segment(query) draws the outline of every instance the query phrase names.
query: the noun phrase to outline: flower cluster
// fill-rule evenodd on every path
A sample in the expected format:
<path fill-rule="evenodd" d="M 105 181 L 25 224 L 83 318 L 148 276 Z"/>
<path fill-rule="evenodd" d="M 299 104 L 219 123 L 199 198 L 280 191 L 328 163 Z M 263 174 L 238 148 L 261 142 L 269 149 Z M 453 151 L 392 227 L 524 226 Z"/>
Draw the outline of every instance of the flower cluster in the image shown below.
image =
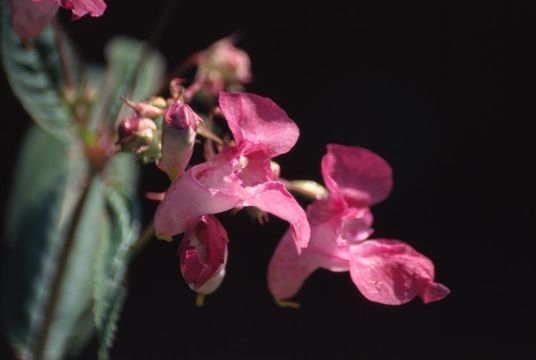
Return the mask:
<path fill-rule="evenodd" d="M 5 302 L 11 316 L 4 326 L 19 358 L 61 358 L 82 348 L 96 332 L 99 336 L 99 358 L 107 358 L 124 294 L 123 286 L 130 259 L 153 237 L 172 242 L 177 240 L 178 268 L 189 288 L 198 294 L 196 304 L 201 305 L 205 296 L 217 290 L 224 280 L 233 234 L 228 234 L 217 214 L 225 212 L 237 213 L 243 209 L 262 226 L 271 215 L 288 222 L 289 227 L 280 240 L 268 265 L 267 284 L 275 302 L 282 306 L 296 306 L 291 300 L 315 270 L 326 269 L 335 272 L 350 272 L 351 279 L 366 300 L 389 305 L 401 305 L 419 296 L 426 304 L 448 296 L 450 289 L 435 281 L 434 263 L 401 240 L 373 238 L 371 207 L 388 197 L 393 185 L 392 169 L 379 155 L 360 147 L 329 144 L 320 166 L 325 185 L 309 180 L 289 180 L 281 177 L 281 167 L 274 159 L 291 151 L 301 135 L 297 123 L 272 99 L 244 91 L 252 78 L 250 57 L 236 46 L 236 37 L 229 36 L 192 55 L 169 75 L 169 89 L 148 97 L 159 81 L 165 64 L 147 46 L 130 39 L 113 40 L 108 50 L 109 65 L 102 82 L 93 82 L 94 71 L 77 72 L 78 62 L 59 23 L 48 25 L 60 8 L 71 10 L 73 19 L 101 16 L 106 8 L 105 0 L 0 0 L 3 20 L 12 18 L 2 25 L 2 61 L 14 93 L 35 121 L 50 134 L 32 129 L 24 146 L 17 176 L 26 179 L 28 171 L 36 174 L 34 181 L 49 179 L 34 190 L 32 181 L 16 184 L 7 226 L 11 253 L 10 263 L 27 275 L 22 283 L 15 270 L 6 282 L 10 300 Z M 149 164 L 169 178 L 170 184 L 165 192 L 146 194 L 146 198 L 159 201 L 154 220 L 139 232 L 134 161 Z M 302 195 L 312 202 L 304 209 L 291 193 Z M 42 218 L 36 228 L 26 232 L 27 221 Z M 55 134 L 66 142 L 55 141 Z M 104 88 L 98 95 L 95 86 Z M 83 334 L 77 328 L 84 323 Z"/>
<path fill-rule="evenodd" d="M 281 303 L 295 295 L 312 272 L 319 268 L 338 272 L 349 271 L 353 282 L 367 299 L 384 304 L 404 304 L 419 295 L 425 303 L 441 299 L 450 292 L 446 287 L 434 281 L 433 262 L 400 240 L 371 239 L 373 217 L 369 207 L 387 198 L 393 184 L 391 167 L 380 156 L 364 148 L 330 144 L 321 166 L 326 188 L 311 181 L 290 181 L 279 178 L 279 166 L 272 159 L 289 151 L 299 139 L 299 129 L 287 113 L 271 100 L 251 93 L 230 91 L 248 82 L 251 78 L 249 57 L 226 37 L 196 56 L 198 68 L 194 82 L 185 89 L 185 79 L 177 78 L 170 83 L 170 99 L 154 98 L 146 102 L 126 102 L 138 114 L 125 119 L 119 129 L 134 125 L 129 135 L 121 130 L 119 142 L 125 150 L 134 151 L 145 160 L 154 159 L 158 167 L 168 175 L 172 182 L 168 190 L 157 196 L 160 201 L 154 220 L 155 231 L 158 237 L 171 241 L 175 235 L 184 234 L 179 249 L 182 276 L 192 289 L 201 294 L 208 294 L 216 290 L 223 280 L 228 253 L 228 236 L 223 226 L 214 215 L 222 212 L 250 207 L 260 220 L 271 214 L 289 222 L 290 228 L 276 248 L 268 270 L 269 289 L 276 300 Z M 198 134 L 203 136 L 205 161 L 189 167 Z M 203 104 L 219 104 L 209 108 L 206 114 L 197 113 L 190 104 L 198 95 L 215 98 Z M 288 190 L 302 192 L 315 201 L 304 211 Z M 223 119 L 232 137 L 219 136 L 212 125 L 217 118 Z M 153 120 L 160 117 L 162 121 L 159 130 Z"/>

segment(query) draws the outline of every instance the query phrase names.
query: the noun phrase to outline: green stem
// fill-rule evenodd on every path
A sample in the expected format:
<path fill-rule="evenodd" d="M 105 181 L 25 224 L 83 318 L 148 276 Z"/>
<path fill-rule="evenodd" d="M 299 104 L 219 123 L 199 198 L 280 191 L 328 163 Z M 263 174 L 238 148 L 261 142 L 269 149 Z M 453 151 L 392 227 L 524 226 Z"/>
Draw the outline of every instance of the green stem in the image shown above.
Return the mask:
<path fill-rule="evenodd" d="M 141 251 L 146 245 L 154 236 L 154 223 L 152 220 L 144 229 L 137 240 L 133 243 L 130 249 L 131 255 L 135 255 Z"/>
<path fill-rule="evenodd" d="M 51 326 L 58 303 L 65 271 L 67 267 L 69 256 L 75 242 L 77 228 L 81 220 L 83 209 L 85 204 L 90 190 L 93 177 L 91 177 L 80 198 L 77 204 L 67 231 L 67 235 L 59 256 L 56 273 L 52 283 L 50 296 L 45 306 L 43 323 L 33 353 L 33 360 L 43 360 Z"/>
<path fill-rule="evenodd" d="M 51 22 L 54 35 L 55 44 L 57 48 L 59 56 L 60 64 L 61 69 L 63 77 L 67 90 L 71 90 L 73 88 L 73 84 L 72 77 L 69 70 L 67 63 L 61 30 L 61 28 L 56 18 L 52 20 L 54 21 Z"/>

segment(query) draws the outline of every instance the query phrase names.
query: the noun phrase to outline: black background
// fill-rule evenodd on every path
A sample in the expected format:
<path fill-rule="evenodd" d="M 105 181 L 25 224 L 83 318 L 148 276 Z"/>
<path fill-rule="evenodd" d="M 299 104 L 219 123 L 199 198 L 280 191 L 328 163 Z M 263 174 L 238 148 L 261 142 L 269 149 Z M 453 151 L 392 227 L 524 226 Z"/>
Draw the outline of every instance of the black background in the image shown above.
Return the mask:
<path fill-rule="evenodd" d="M 303 304 L 299 310 L 277 308 L 266 289 L 265 273 L 269 258 L 287 224 L 274 218 L 263 228 L 255 224 L 244 214 L 220 216 L 231 238 L 228 275 L 219 291 L 208 298 L 203 309 L 194 305 L 195 296 L 181 280 L 175 244 L 153 241 L 134 262 L 129 275 L 129 295 L 121 319 L 112 359 L 530 359 L 535 355 L 534 256 L 529 248 L 533 241 L 534 205 L 530 200 L 533 134 L 527 127 L 534 119 L 528 87 L 529 54 L 534 42 L 529 33 L 530 13 L 510 2 L 459 5 L 452 2 L 363 1 L 335 0 L 316 7 L 303 1 L 271 2 L 180 2 L 157 43 L 171 68 L 188 55 L 237 30 L 242 35 L 239 45 L 251 55 L 255 79 L 248 90 L 275 99 L 301 127 L 301 138 L 293 151 L 279 159 L 284 177 L 320 179 L 319 163 L 327 142 L 368 147 L 386 158 L 394 169 L 395 187 L 389 199 L 374 207 L 376 236 L 404 240 L 435 261 L 438 280 L 451 288 L 452 294 L 443 301 L 423 306 L 419 299 L 397 308 L 367 302 L 355 288 L 347 273 L 316 272 L 306 283 L 296 299 Z M 83 55 L 91 61 L 103 61 L 102 48 L 106 40 L 120 33 L 146 39 L 157 20 L 164 1 L 113 0 L 102 19 L 65 22 Z M 2 122 L 1 141 L 2 178 L 1 203 L 5 204 L 18 143 L 29 122 L 2 78 L 1 85 Z M 165 190 L 166 180 L 150 167 L 145 172 L 140 192 Z M 156 207 L 148 202 L 144 207 L 147 221 Z M 95 359 L 94 344 L 83 357 Z"/>

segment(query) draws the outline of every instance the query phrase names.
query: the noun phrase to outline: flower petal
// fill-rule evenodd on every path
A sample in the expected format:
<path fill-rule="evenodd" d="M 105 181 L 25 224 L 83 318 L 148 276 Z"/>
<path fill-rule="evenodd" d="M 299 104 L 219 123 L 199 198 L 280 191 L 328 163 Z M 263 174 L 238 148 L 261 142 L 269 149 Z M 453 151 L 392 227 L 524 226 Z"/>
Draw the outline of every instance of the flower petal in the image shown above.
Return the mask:
<path fill-rule="evenodd" d="M 349 257 L 348 246 L 340 244 L 337 240 L 342 226 L 342 215 L 335 213 L 327 214 L 328 210 L 332 209 L 330 201 L 318 200 L 308 207 L 307 214 L 311 224 L 311 237 L 308 245 L 299 255 L 294 243 L 291 231 L 287 231 L 276 248 L 270 262 L 268 270 L 268 285 L 273 296 L 277 299 L 287 299 L 293 297 L 299 290 L 308 276 L 318 268 L 322 268 L 336 272 L 349 270 Z M 314 218 L 320 214 L 319 218 Z"/>
<path fill-rule="evenodd" d="M 366 241 L 350 247 L 350 269 L 352 280 L 364 296 L 371 301 L 391 305 L 399 305 L 408 302 L 418 295 L 422 298 L 424 303 L 440 300 L 449 294 L 450 290 L 442 284 L 434 282 L 434 266 L 431 260 L 419 253 L 410 246 L 398 240 L 379 239 Z"/>
<path fill-rule="evenodd" d="M 106 8 L 106 3 L 102 0 L 54 0 L 60 5 L 66 9 L 72 10 L 73 18 L 78 19 L 83 16 L 87 14 L 93 17 L 97 17 L 102 15 Z"/>
<path fill-rule="evenodd" d="M 295 144 L 299 136 L 299 129 L 292 119 L 290 119 L 284 110 L 274 103 L 271 99 L 248 93 L 232 93 L 220 92 L 219 104 L 238 147 L 246 151 L 249 147 L 257 145 L 264 145 L 271 157 L 288 152 Z"/>
<path fill-rule="evenodd" d="M 350 206 L 361 207 L 366 207 L 379 202 L 385 199 L 391 191 L 393 184 L 391 167 L 383 158 L 371 151 L 364 148 L 358 147 L 345 146 L 336 144 L 329 144 L 327 147 L 327 152 L 322 161 L 321 166 L 325 184 L 331 193 L 335 196 L 342 196 Z"/>
<path fill-rule="evenodd" d="M 239 184 L 240 180 L 233 174 L 231 162 L 227 163 L 220 156 L 216 156 L 211 161 L 194 166 L 173 182 L 159 206 L 155 215 L 155 232 L 159 236 L 168 238 L 186 231 L 187 226 L 197 221 L 202 215 L 219 213 L 233 208 L 239 205 L 243 196 L 243 190 Z"/>
<path fill-rule="evenodd" d="M 279 300 L 292 298 L 298 292 L 309 275 L 317 269 L 317 264 L 312 261 L 307 261 L 305 252 L 309 249 L 304 249 L 301 255 L 299 255 L 294 241 L 294 237 L 290 228 L 281 239 L 269 263 L 267 277 L 269 289 L 274 298 Z"/>
<path fill-rule="evenodd" d="M 228 237 L 225 230 L 217 218 L 211 215 L 205 215 L 195 224 L 188 228 L 181 242 L 179 249 L 179 255 L 181 266 L 181 271 L 185 280 L 192 290 L 199 292 L 197 293 L 208 294 L 214 292 L 219 286 L 225 274 L 225 267 L 227 259 L 227 247 Z"/>
<path fill-rule="evenodd" d="M 30 0 L 11 0 L 12 9 L 12 13 L 11 17 L 13 28 L 18 37 L 22 39 L 28 39 L 37 37 L 55 15 L 59 6 L 54 0 L 44 0 L 37 2 Z"/>
<path fill-rule="evenodd" d="M 289 222 L 291 226 L 292 233 L 298 252 L 308 244 L 310 235 L 310 227 L 305 212 L 290 193 L 287 191 L 282 183 L 275 181 L 270 181 L 249 189 L 248 188 L 249 195 L 243 202 L 243 206 L 254 206 L 264 211 L 268 212 Z"/>

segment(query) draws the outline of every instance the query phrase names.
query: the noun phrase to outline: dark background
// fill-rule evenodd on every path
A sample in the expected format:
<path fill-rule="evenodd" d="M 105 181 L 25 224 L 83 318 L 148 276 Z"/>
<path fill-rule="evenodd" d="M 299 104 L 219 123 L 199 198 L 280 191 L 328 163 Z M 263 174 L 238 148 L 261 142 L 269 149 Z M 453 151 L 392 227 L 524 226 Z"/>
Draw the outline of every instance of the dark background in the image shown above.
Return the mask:
<path fill-rule="evenodd" d="M 533 165 L 532 132 L 527 130 L 535 115 L 530 107 L 528 71 L 533 61 L 528 56 L 534 42 L 529 33 L 530 13 L 511 2 L 458 5 L 452 2 L 334 1 L 316 7 L 303 1 L 272 2 L 180 2 L 157 44 L 172 68 L 188 55 L 237 30 L 242 35 L 239 45 L 251 55 L 255 79 L 248 90 L 275 99 L 301 127 L 301 140 L 292 152 L 280 158 L 283 177 L 320 179 L 319 163 L 327 142 L 365 146 L 384 156 L 394 168 L 395 187 L 389 199 L 374 207 L 376 236 L 403 239 L 434 260 L 438 280 L 451 288 L 452 294 L 441 302 L 425 305 L 418 300 L 396 308 L 367 302 L 356 289 L 347 273 L 316 272 L 307 282 L 296 299 L 303 304 L 299 310 L 277 308 L 267 290 L 265 276 L 270 255 L 287 224 L 272 217 L 270 225 L 260 228 L 244 214 L 220 216 L 231 238 L 227 278 L 218 292 L 208 298 L 203 309 L 194 305 L 195 297 L 180 278 L 175 244 L 153 241 L 135 261 L 129 276 L 129 292 L 113 351 L 113 359 L 531 359 L 535 355 L 534 254 L 529 247 L 533 241 L 534 203 L 529 200 L 530 169 Z M 147 38 L 165 1 L 141 2 L 114 0 L 101 20 L 65 21 L 83 56 L 93 61 L 102 61 L 102 47 L 108 39 L 117 34 Z M 2 177 L 1 204 L 5 204 L 18 143 L 29 122 L 2 79 L 1 88 L 3 118 L 1 136 Z M 145 169 L 141 192 L 165 190 L 166 181 L 153 169 Z M 152 216 L 153 204 L 144 205 L 147 220 Z M 95 359 L 93 347 L 83 357 Z"/>

